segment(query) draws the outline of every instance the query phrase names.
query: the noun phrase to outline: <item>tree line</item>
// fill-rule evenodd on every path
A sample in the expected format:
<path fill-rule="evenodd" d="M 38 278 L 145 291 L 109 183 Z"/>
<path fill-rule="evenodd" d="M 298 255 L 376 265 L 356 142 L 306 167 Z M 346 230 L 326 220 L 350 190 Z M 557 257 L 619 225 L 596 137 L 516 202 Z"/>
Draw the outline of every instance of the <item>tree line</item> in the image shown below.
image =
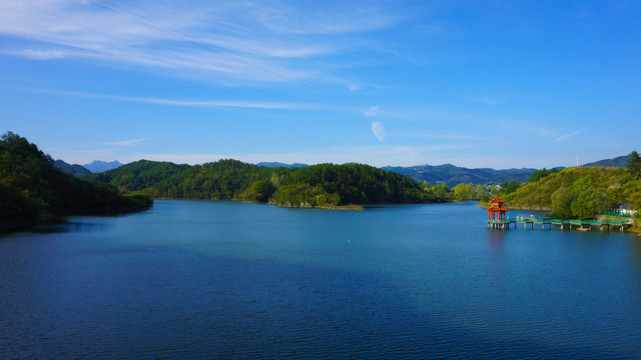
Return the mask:
<path fill-rule="evenodd" d="M 431 191 L 407 176 L 366 165 L 353 163 L 341 164 L 322 164 L 298 168 L 273 167 L 258 166 L 231 159 L 192 166 L 143 160 L 132 163 L 104 173 L 91 175 L 86 179 L 113 185 L 123 192 L 142 191 L 154 198 L 231 200 L 243 200 L 270 203 L 283 206 L 298 206 L 321 207 L 360 204 L 442 202 L 451 200 L 450 189 L 445 186 L 445 191 Z"/>

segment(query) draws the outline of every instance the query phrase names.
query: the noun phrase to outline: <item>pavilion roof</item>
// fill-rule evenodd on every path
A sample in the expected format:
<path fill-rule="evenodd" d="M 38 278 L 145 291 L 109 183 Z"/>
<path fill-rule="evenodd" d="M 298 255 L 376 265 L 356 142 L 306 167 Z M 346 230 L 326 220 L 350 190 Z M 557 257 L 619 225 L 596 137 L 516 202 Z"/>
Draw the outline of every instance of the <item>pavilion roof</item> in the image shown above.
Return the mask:
<path fill-rule="evenodd" d="M 503 212 L 508 210 L 509 209 L 497 205 L 495 204 L 490 207 L 486 209 L 490 212 Z"/>
<path fill-rule="evenodd" d="M 492 203 L 503 203 L 505 202 L 497 197 L 499 196 L 494 196 L 496 197 L 489 202 Z"/>

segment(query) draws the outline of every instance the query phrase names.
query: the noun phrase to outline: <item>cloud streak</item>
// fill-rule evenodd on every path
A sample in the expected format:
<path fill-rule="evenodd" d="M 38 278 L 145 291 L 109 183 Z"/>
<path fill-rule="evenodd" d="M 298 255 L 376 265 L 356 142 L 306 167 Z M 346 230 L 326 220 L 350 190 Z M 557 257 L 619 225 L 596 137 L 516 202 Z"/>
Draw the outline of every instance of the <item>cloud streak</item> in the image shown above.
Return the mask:
<path fill-rule="evenodd" d="M 554 139 L 554 142 L 561 142 L 566 140 L 580 133 L 586 129 L 579 129 L 579 130 L 563 135 L 558 137 Z"/>
<path fill-rule="evenodd" d="M 136 145 L 151 139 L 149 136 L 145 138 L 134 139 L 121 141 L 113 142 L 108 142 L 104 143 L 105 145 L 120 146 L 129 146 Z"/>
<path fill-rule="evenodd" d="M 270 109 L 283 109 L 298 110 L 311 109 L 314 107 L 308 104 L 292 103 L 264 102 L 252 101 L 220 100 L 185 100 L 157 98 L 135 97 L 115 95 L 86 93 L 69 91 L 51 90 L 36 90 L 40 92 L 49 93 L 57 95 L 72 96 L 88 98 L 111 100 L 173 106 L 208 108 L 247 108 Z"/>
<path fill-rule="evenodd" d="M 367 117 L 373 117 L 378 115 L 379 107 L 377 106 L 373 106 L 364 112 L 364 115 Z"/>

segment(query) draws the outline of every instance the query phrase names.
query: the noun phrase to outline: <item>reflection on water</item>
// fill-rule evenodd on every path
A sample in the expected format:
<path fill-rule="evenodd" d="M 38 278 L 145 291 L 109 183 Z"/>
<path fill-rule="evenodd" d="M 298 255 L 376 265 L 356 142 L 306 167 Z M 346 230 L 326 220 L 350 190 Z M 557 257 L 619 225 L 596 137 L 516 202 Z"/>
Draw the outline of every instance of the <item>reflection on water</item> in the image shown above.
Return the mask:
<path fill-rule="evenodd" d="M 636 272 L 637 276 L 641 279 L 641 236 L 637 235 L 635 240 L 629 241 L 630 247 L 629 255 L 630 257 L 630 262 L 635 265 Z M 641 281 L 639 285 L 641 288 Z"/>
<path fill-rule="evenodd" d="M 70 220 L 66 220 L 62 219 L 62 220 L 52 223 L 40 226 L 39 226 L 32 231 L 42 233 L 53 233 L 76 232 L 106 231 L 110 227 L 114 224 L 107 223 L 93 222 L 89 222 Z"/>
<path fill-rule="evenodd" d="M 490 251 L 494 255 L 501 255 L 503 247 L 503 243 L 504 231 L 488 229 L 487 233 L 488 237 L 488 242 Z"/>

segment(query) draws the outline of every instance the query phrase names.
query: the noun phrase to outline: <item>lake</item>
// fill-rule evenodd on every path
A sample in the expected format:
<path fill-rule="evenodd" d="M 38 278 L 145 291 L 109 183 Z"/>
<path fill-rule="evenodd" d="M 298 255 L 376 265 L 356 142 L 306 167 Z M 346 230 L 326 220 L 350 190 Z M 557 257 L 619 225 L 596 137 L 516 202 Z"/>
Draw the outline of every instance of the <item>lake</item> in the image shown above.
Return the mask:
<path fill-rule="evenodd" d="M 266 205 L 234 202 L 180 201 L 157 201 L 149 212 L 115 217 L 70 217 L 66 222 L 40 227 L 34 231 L 0 235 L 0 359 L 95 358 L 143 359 L 177 358 L 198 359 L 222 358 L 243 359 L 301 358 L 344 359 L 486 358 L 641 359 L 641 237 L 617 232 L 587 232 L 532 229 L 490 230 L 484 222 L 487 212 L 471 203 L 383 206 L 357 211 L 282 208 Z M 531 213 L 511 211 L 510 217 Z"/>

